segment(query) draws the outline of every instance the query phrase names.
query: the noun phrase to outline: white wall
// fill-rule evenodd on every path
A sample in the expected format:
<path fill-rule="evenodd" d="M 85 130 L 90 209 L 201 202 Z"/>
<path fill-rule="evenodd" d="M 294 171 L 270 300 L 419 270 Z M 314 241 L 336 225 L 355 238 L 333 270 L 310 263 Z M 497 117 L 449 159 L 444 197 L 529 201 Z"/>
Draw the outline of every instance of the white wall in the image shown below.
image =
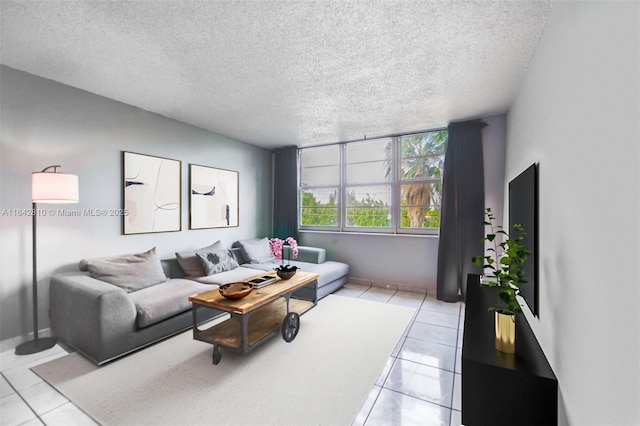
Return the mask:
<path fill-rule="evenodd" d="M 640 7 L 638 2 L 557 2 L 508 117 L 506 183 L 534 162 L 540 162 L 540 318 L 528 316 L 559 381 L 561 422 L 566 424 L 585 425 L 640 425 L 640 319 L 639 315 L 640 259 L 639 93 L 639 25 Z"/>
<path fill-rule="evenodd" d="M 415 290 L 426 290 L 431 295 L 436 295 L 438 244 L 438 236 L 417 236 L 322 232 L 303 232 L 300 237 L 301 244 L 326 248 L 328 259 L 346 262 L 350 265 L 350 279 L 385 284 L 397 285 Z M 483 153 L 485 160 L 485 204 L 501 216 L 504 194 L 504 167 L 506 135 L 506 117 L 502 115 L 488 117 L 482 119 L 489 125 L 482 130 L 483 142 Z"/>
<path fill-rule="evenodd" d="M 502 213 L 505 200 L 505 190 L 504 186 L 505 172 L 506 138 L 506 115 L 499 115 L 482 119 L 488 124 L 482 131 L 483 143 L 483 151 L 485 190 L 485 208 L 491 208 L 496 218 L 496 223 L 502 223 Z"/>
<path fill-rule="evenodd" d="M 79 175 L 81 203 L 73 205 L 50 205 L 55 208 L 85 209 L 122 208 L 122 150 L 182 160 L 182 231 L 139 235 L 122 235 L 121 217 L 41 217 L 38 222 L 39 329 L 48 328 L 48 279 L 55 270 L 75 268 L 81 258 L 137 252 L 156 246 L 161 259 L 173 257 L 175 251 L 201 247 L 219 239 L 228 247 L 237 239 L 268 235 L 271 230 L 272 192 L 272 155 L 269 151 L 111 100 L 2 66 L 0 70 L 1 153 L 0 190 L 1 209 L 31 209 L 30 190 L 30 174 L 52 164 L 63 165 L 60 171 Z M 26 335 L 32 331 L 31 310 L 31 219 L 6 212 L 0 218 L 0 260 L 1 264 L 0 305 L 0 340 Z M 239 227 L 188 231 L 188 167 L 189 163 L 238 170 L 240 180 L 240 208 Z"/>

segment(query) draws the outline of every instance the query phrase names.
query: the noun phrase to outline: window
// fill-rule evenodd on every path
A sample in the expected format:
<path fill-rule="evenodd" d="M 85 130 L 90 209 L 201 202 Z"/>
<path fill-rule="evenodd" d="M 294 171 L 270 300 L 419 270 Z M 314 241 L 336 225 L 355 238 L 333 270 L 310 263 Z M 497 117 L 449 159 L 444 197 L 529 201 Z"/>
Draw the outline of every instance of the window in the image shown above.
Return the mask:
<path fill-rule="evenodd" d="M 345 231 L 425 234 L 437 232 L 439 225 L 444 158 L 448 134 L 446 130 L 414 134 L 300 149 L 300 171 L 301 181 L 300 228 Z"/>
<path fill-rule="evenodd" d="M 338 197 L 340 185 L 340 145 L 331 145 L 329 146 L 305 149 L 300 157 L 301 169 L 300 175 L 301 179 L 301 206 L 300 223 L 302 227 L 309 226 L 318 227 L 329 227 L 333 229 L 339 225 Z"/>
<path fill-rule="evenodd" d="M 439 131 L 399 137 L 399 158 L 401 175 L 399 176 L 401 215 L 400 229 L 439 229 L 439 224 L 442 190 L 442 181 L 446 144 L 448 137 L 448 131 Z"/>
<path fill-rule="evenodd" d="M 346 195 L 344 228 L 375 228 L 390 229 L 392 216 L 392 164 L 385 153 L 392 145 L 392 139 L 380 139 L 378 140 L 349 143 L 344 145 L 346 178 L 344 187 Z"/>

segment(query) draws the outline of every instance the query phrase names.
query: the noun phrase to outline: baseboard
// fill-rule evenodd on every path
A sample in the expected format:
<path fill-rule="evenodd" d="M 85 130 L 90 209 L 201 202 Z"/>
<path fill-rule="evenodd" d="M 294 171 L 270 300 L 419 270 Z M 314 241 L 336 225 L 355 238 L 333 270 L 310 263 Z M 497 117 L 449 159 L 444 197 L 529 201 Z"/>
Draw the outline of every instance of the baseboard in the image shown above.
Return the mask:
<path fill-rule="evenodd" d="M 428 289 L 424 288 L 399 284 L 383 282 L 378 282 L 365 279 L 355 278 L 350 276 L 348 282 L 351 284 L 380 288 L 388 289 L 396 291 L 400 291 L 417 293 L 422 294 L 428 294 Z"/>

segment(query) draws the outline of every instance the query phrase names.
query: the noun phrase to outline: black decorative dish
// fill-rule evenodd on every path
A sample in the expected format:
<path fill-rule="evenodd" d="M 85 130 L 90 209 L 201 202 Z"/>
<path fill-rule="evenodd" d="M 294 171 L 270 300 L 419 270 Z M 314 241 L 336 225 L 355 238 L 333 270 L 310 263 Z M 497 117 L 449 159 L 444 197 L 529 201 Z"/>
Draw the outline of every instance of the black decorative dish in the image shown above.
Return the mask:
<path fill-rule="evenodd" d="M 219 287 L 219 291 L 222 296 L 228 299 L 234 300 L 243 298 L 252 292 L 253 288 L 251 284 L 244 282 L 235 282 L 233 283 L 224 284 Z"/>

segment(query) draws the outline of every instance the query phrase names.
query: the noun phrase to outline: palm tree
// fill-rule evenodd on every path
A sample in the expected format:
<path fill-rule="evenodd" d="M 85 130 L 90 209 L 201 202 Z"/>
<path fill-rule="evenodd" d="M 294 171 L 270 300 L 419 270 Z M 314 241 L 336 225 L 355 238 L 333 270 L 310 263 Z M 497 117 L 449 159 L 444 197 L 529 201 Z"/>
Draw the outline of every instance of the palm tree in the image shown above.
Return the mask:
<path fill-rule="evenodd" d="M 401 169 L 401 179 L 409 182 L 402 185 L 402 192 L 401 196 L 405 203 L 411 228 L 424 228 L 425 215 L 431 206 L 439 204 L 440 193 L 434 185 L 424 182 L 424 179 L 441 177 L 444 160 L 444 154 L 449 133 L 445 130 L 405 136 L 400 139 Z M 387 159 L 386 176 L 388 177 L 391 172 L 391 142 L 386 147 L 385 154 Z M 410 181 L 419 179 L 423 181 L 412 183 Z"/>

